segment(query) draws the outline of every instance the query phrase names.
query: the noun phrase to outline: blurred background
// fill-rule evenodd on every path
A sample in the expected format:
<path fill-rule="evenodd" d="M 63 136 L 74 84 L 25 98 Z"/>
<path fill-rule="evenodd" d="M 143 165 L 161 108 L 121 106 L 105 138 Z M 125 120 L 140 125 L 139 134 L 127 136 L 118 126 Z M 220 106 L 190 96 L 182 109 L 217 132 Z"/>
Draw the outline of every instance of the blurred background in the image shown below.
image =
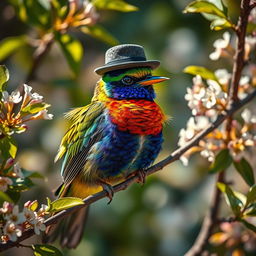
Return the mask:
<path fill-rule="evenodd" d="M 203 217 L 207 210 L 210 201 L 215 177 L 207 175 L 207 163 L 201 157 L 193 157 L 188 167 L 184 167 L 179 161 L 175 162 L 156 174 L 148 177 L 145 185 L 134 184 L 125 191 L 116 194 L 111 204 L 107 205 L 107 199 L 98 201 L 92 206 L 84 238 L 77 250 L 64 251 L 64 255 L 109 256 L 149 256 L 153 255 L 166 256 L 182 256 L 192 245 L 198 233 Z M 144 0 L 140 1 L 130 0 L 128 2 L 138 7 L 139 11 L 128 13 L 123 13 L 115 11 L 100 11 L 100 23 L 118 39 L 120 43 L 136 43 L 144 46 L 148 59 L 157 59 L 161 61 L 161 67 L 154 73 L 172 78 L 168 82 L 155 86 L 157 94 L 157 101 L 165 113 L 171 117 L 170 121 L 165 125 L 164 132 L 165 142 L 162 151 L 157 160 L 158 161 L 169 155 L 177 146 L 179 130 L 184 127 L 191 113 L 184 98 L 186 87 L 191 86 L 191 76 L 185 74 L 181 71 L 188 65 L 201 65 L 213 69 L 225 66 L 230 71 L 230 66 L 226 63 L 214 63 L 207 58 L 214 49 L 211 43 L 222 36 L 223 32 L 212 32 L 209 28 L 209 22 L 200 15 L 186 15 L 181 12 L 190 1 L 186 0 Z M 43 60 L 36 74 L 36 79 L 29 83 L 33 90 L 44 96 L 44 101 L 51 104 L 49 112 L 54 114 L 54 120 L 40 121 L 29 124 L 29 131 L 20 135 L 16 136 L 19 146 L 18 158 L 22 167 L 28 170 L 40 172 L 47 178 L 43 181 L 35 181 L 37 185 L 32 190 L 23 193 L 22 203 L 28 200 L 36 199 L 41 203 L 46 203 L 46 196 L 53 198 L 52 191 L 61 183 L 60 170 L 60 163 L 54 164 L 53 160 L 59 145 L 60 141 L 68 126 L 67 122 L 63 119 L 63 114 L 72 108 L 88 104 L 92 96 L 95 84 L 100 77 L 92 71 L 104 63 L 104 53 L 110 46 L 98 40 L 84 34 L 75 31 L 71 32 L 83 43 L 84 55 L 81 70 L 77 78 L 74 78 L 66 61 L 57 44 L 53 45 L 50 51 Z M 21 47 L 14 55 L 4 61 L 10 72 L 9 91 L 13 90 L 24 82 L 32 59 L 32 50 L 27 47 Z M 2 0 L 0 4 L 0 41 L 7 37 L 33 33 L 30 28 L 18 19 L 13 8 L 8 1 Z M 7 251 L 2 255 L 30 255 L 30 250 L 19 248 Z M 230 14 L 235 21 L 237 9 L 234 2 Z M 23 243 L 38 241 L 35 237 Z"/>

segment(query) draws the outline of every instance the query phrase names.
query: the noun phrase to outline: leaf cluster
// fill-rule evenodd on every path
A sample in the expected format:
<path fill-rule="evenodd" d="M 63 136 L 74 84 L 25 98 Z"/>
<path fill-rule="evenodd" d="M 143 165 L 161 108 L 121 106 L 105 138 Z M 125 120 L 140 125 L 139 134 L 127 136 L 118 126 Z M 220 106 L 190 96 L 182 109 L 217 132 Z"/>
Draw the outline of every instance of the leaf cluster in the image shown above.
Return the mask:
<path fill-rule="evenodd" d="M 73 30 L 75 29 L 81 33 L 89 35 L 110 45 L 114 45 L 118 44 L 118 40 L 113 36 L 103 27 L 98 23 L 100 16 L 99 12 L 106 10 L 126 12 L 136 11 L 138 8 L 129 4 L 122 0 L 94 0 L 90 2 L 85 1 L 83 5 L 78 4 L 79 1 L 57 0 L 50 1 L 32 0 L 9 0 L 10 4 L 14 6 L 17 14 L 21 21 L 25 23 L 37 33 L 37 38 L 32 38 L 26 35 L 22 35 L 6 38 L 0 42 L 0 61 L 4 60 L 22 47 L 26 46 L 34 48 L 34 55 L 35 57 L 41 54 L 54 42 L 58 44 L 62 52 L 65 57 L 70 68 L 74 75 L 77 76 L 80 70 L 82 61 L 84 54 L 83 47 L 79 39 L 74 36 Z"/>

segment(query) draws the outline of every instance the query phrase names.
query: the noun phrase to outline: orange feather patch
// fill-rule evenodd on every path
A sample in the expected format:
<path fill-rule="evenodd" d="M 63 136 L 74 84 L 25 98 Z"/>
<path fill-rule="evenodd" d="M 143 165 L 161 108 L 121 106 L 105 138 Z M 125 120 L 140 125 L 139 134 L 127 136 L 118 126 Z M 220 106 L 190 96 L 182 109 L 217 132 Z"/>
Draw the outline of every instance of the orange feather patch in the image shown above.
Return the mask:
<path fill-rule="evenodd" d="M 127 131 L 133 134 L 146 135 L 156 135 L 160 133 L 162 129 L 163 124 L 165 120 L 165 117 L 160 108 L 155 102 L 146 100 L 112 100 L 106 103 L 110 116 L 112 122 L 117 125 L 118 129 L 122 131 Z"/>

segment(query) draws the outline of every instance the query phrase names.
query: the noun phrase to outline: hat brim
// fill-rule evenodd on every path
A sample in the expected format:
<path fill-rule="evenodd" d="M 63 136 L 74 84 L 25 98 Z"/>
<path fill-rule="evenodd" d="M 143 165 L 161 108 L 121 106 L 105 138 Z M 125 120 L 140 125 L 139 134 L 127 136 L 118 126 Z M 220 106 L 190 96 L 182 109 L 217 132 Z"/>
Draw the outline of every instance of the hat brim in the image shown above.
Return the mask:
<path fill-rule="evenodd" d="M 103 74 L 108 72 L 111 71 L 123 69 L 135 67 L 150 67 L 151 69 L 155 69 L 160 66 L 160 61 L 155 60 L 152 60 L 148 61 L 141 61 L 125 62 L 117 64 L 107 64 L 101 67 L 96 68 L 96 69 L 93 71 L 99 75 L 103 75 Z"/>

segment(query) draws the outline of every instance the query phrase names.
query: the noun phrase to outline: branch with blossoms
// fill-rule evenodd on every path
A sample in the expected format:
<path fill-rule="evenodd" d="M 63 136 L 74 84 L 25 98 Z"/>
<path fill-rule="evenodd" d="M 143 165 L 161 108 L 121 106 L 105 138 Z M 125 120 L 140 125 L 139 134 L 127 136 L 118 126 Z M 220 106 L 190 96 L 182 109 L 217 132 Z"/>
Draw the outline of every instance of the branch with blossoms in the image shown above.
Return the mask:
<path fill-rule="evenodd" d="M 30 49 L 28 50 L 34 54 L 31 57 L 30 66 L 25 81 L 28 82 L 36 78 L 36 74 L 38 69 L 54 44 L 57 44 L 65 58 L 73 76 L 77 77 L 80 71 L 83 57 L 84 56 L 82 43 L 74 35 L 73 31 L 80 33 L 80 38 L 84 35 L 88 35 L 100 40 L 110 45 L 114 45 L 118 44 L 118 40 L 108 32 L 105 28 L 100 25 L 101 10 L 113 10 L 123 12 L 131 12 L 139 9 L 135 6 L 131 5 L 122 0 L 115 1 L 103 0 L 96 0 L 92 1 L 84 0 L 80 1 L 76 0 L 67 0 L 59 1 L 55 0 L 47 1 L 34 0 L 32 1 L 10 1 L 10 5 L 15 9 L 18 18 L 32 31 L 28 34 L 5 38 L 0 44 L 0 53 L 1 51 L 0 62 L 11 56 L 16 51 L 20 51 L 22 46 Z M 40 11 L 40 15 L 36 14 Z"/>
<path fill-rule="evenodd" d="M 217 119 L 192 138 L 189 142 L 175 150 L 172 154 L 163 160 L 149 168 L 145 170 L 146 176 L 151 175 L 161 170 L 166 166 L 180 159 L 181 156 L 193 147 L 197 146 L 200 141 L 207 135 L 216 129 L 220 125 L 228 118 L 255 98 L 256 98 L 256 90 L 255 90 L 242 100 L 238 102 L 230 109 L 217 116 Z M 78 198 L 66 198 L 67 200 L 66 202 L 63 197 L 60 203 L 59 199 L 52 202 L 48 201 L 48 205 L 42 205 L 41 207 L 44 211 L 44 215 L 49 214 L 49 208 L 51 212 L 55 212 L 55 214 L 44 221 L 43 229 L 47 226 L 52 225 L 60 221 L 65 217 L 84 207 L 93 203 L 103 198 L 108 196 L 107 191 L 103 191 L 92 195 L 86 198 L 82 201 Z M 5 243 L 0 245 L 0 252 L 16 246 L 19 246 L 21 242 L 35 234 L 33 229 L 28 229 L 23 232 L 21 236 L 17 238 L 14 242 L 10 240 Z M 124 190 L 133 183 L 140 182 L 141 177 L 138 175 L 134 175 L 123 182 L 113 187 L 114 193 Z"/>
<path fill-rule="evenodd" d="M 16 159 L 16 155 L 18 147 L 13 135 L 26 132 L 28 128 L 27 122 L 42 119 L 48 120 L 53 118 L 53 115 L 48 113 L 48 109 L 50 105 L 45 103 L 42 96 L 35 92 L 32 92 L 32 88 L 24 83 L 22 92 L 18 90 L 9 93 L 6 89 L 9 76 L 9 72 L 5 66 L 0 66 L 0 202 L 3 206 L 0 209 L 0 245 L 9 241 L 16 241 L 22 234 L 26 230 L 33 228 L 36 234 L 38 234 L 45 229 L 44 223 L 44 212 L 42 207 L 36 212 L 38 205 L 37 201 L 25 203 L 23 211 L 19 213 L 19 208 L 16 204 L 22 192 L 29 190 L 34 185 L 32 181 L 35 178 L 43 178 L 39 173 L 25 170 L 20 167 L 19 163 Z"/>
<path fill-rule="evenodd" d="M 200 141 L 198 147 L 192 148 L 181 158 L 186 165 L 190 155 L 198 152 L 211 163 L 208 172 L 217 173 L 217 180 L 213 200 L 209 211 L 205 218 L 200 232 L 192 248 L 187 252 L 186 256 L 202 255 L 204 253 L 215 251 L 224 246 L 226 253 L 241 255 L 248 252 L 247 248 L 250 241 L 255 240 L 256 224 L 253 213 L 255 209 L 255 182 L 253 169 L 250 163 L 255 152 L 256 140 L 256 115 L 249 109 L 244 109 L 241 113 L 239 118 L 235 118 L 232 114 L 220 127 L 207 135 L 204 139 Z M 189 120 L 187 128 L 181 130 L 179 144 L 186 142 L 204 127 L 208 122 L 212 122 L 223 109 L 229 109 L 242 99 L 255 90 L 255 64 L 251 61 L 255 59 L 255 50 L 256 46 L 255 31 L 248 31 L 248 24 L 255 27 L 255 11 L 252 3 L 248 0 L 242 0 L 237 25 L 231 23 L 223 6 L 218 6 L 208 3 L 199 10 L 199 3 L 205 3 L 205 1 L 192 2 L 184 11 L 189 12 L 196 12 L 205 13 L 204 8 L 208 8 L 208 13 L 215 15 L 210 27 L 216 30 L 229 28 L 233 30 L 236 38 L 236 47 L 231 42 L 231 35 L 228 31 L 223 34 L 223 38 L 214 42 L 215 51 L 208 56 L 215 61 L 225 57 L 231 64 L 232 74 L 224 69 L 213 72 L 202 67 L 189 66 L 184 71 L 197 76 L 193 80 L 193 87 L 187 91 L 186 99 L 194 117 Z M 234 224 L 234 230 L 237 225 L 232 223 L 220 225 L 218 221 L 221 201 L 221 192 L 223 193 L 233 215 L 230 219 L 237 221 L 241 227 L 250 239 L 244 240 L 239 240 L 239 243 L 230 243 L 229 235 L 224 232 L 213 233 L 216 230 L 224 231 L 223 225 L 229 225 L 231 231 Z M 247 193 L 243 194 L 231 188 L 226 181 L 227 177 L 226 170 L 232 168 L 238 172 L 249 188 Z"/>
<path fill-rule="evenodd" d="M 250 163 L 256 144 L 256 115 L 249 109 L 244 109 L 235 117 L 235 113 L 256 97 L 255 64 L 251 62 L 255 57 L 255 30 L 249 31 L 246 35 L 247 23 L 256 25 L 254 4 L 247 0 L 241 0 L 241 13 L 237 25 L 233 24 L 227 15 L 223 5 L 217 6 L 207 1 L 194 1 L 186 7 L 185 11 L 190 13 L 197 12 L 202 13 L 211 20 L 211 28 L 215 30 L 228 29 L 236 33 L 232 35 L 225 31 L 223 39 L 219 39 L 214 43 L 215 51 L 209 56 L 213 60 L 226 57 L 230 64 L 230 71 L 223 69 L 214 72 L 206 68 L 197 66 L 186 67 L 185 72 L 195 75 L 192 88 L 188 89 L 185 97 L 192 112 L 192 116 L 189 120 L 186 127 L 180 131 L 179 148 L 167 158 L 146 170 L 146 175 L 150 175 L 160 170 L 165 166 L 179 159 L 185 164 L 189 164 L 189 157 L 193 154 L 198 153 L 210 162 L 209 172 L 218 174 L 214 198 L 208 215 L 207 214 L 198 238 L 186 256 L 201 255 L 206 250 L 214 250 L 219 246 L 225 246 L 225 252 L 241 255 L 241 246 L 245 253 L 248 249 L 249 241 L 253 241 L 256 228 L 254 224 L 256 212 L 256 187 L 254 183 L 254 176 L 253 169 Z M 5 203 L 0 210 L 3 216 L 2 223 L 2 243 L 0 247 L 0 252 L 15 246 L 29 247 L 34 251 L 40 251 L 42 255 L 49 250 L 60 253 L 57 249 L 48 245 L 25 245 L 20 242 L 44 230 L 46 226 L 52 225 L 73 212 L 106 196 L 106 192 L 102 191 L 83 200 L 72 198 L 59 199 L 44 205 L 38 210 L 38 201 L 27 202 L 21 212 L 13 203 Z M 246 194 L 235 191 L 226 180 L 226 170 L 231 167 L 238 172 L 249 187 Z M 230 217 L 222 219 L 219 215 L 221 197 L 221 193 L 223 193 L 230 208 Z M 131 184 L 138 181 L 139 177 L 135 175 L 114 187 L 115 192 L 126 189 Z M 242 233 L 241 239 L 235 239 L 234 234 L 238 226 Z M 46 48 L 42 47 L 42 51 L 37 54 L 39 63 Z M 235 46 L 230 41 L 236 35 L 239 43 Z M 68 13 L 72 16 L 80 12 L 70 9 Z M 68 26 L 56 26 L 65 33 Z M 66 24 L 77 24 L 74 20 L 68 19 Z M 51 217 L 44 219 L 50 213 L 56 213 Z M 8 188 L 12 186 L 7 182 L 4 188 Z M 62 48 L 61 36 L 59 42 Z M 11 98 L 17 98 L 13 94 Z M 9 99 L 9 95 L 4 96 Z M 65 17 L 61 22 L 65 21 Z"/>

